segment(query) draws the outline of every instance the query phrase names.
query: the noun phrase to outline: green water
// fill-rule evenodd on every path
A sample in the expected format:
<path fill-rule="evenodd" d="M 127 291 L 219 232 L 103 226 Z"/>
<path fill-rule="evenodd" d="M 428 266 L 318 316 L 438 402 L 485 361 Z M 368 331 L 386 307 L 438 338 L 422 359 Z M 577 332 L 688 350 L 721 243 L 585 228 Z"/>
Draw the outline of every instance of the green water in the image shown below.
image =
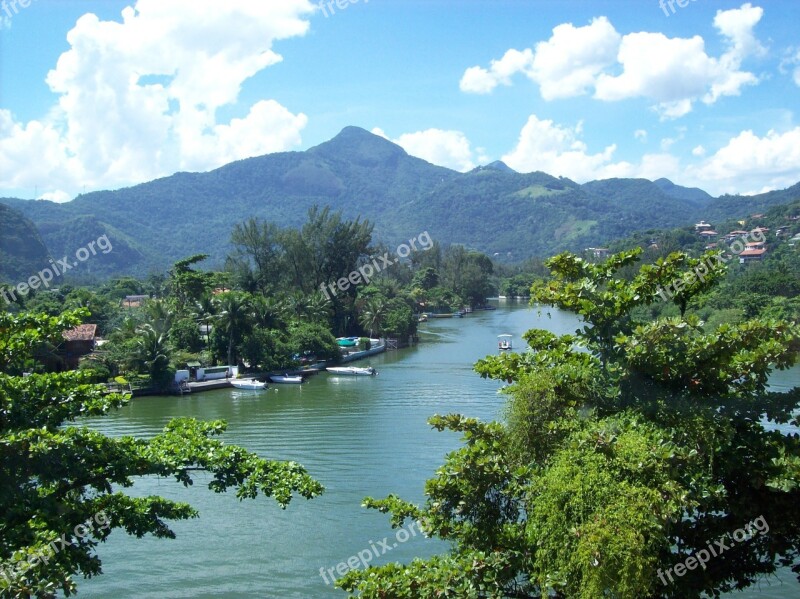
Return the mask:
<path fill-rule="evenodd" d="M 266 457 L 299 461 L 328 488 L 324 496 L 311 501 L 297 500 L 284 512 L 268 499 L 239 502 L 232 493 L 217 495 L 206 490 L 202 475 L 188 490 L 170 480 L 151 478 L 136 482 L 134 494 L 156 494 L 192 504 L 201 511 L 199 519 L 172 524 L 177 540 L 133 539 L 117 530 L 100 550 L 105 575 L 79 583 L 80 597 L 147 598 L 255 597 L 293 599 L 345 597 L 324 581 L 319 569 L 330 569 L 358 554 L 382 554 L 371 563 L 404 562 L 447 549 L 441 542 L 394 531 L 388 526 L 388 517 L 359 506 L 364 496 L 382 497 L 393 492 L 408 500 L 423 502 L 423 484 L 443 462 L 445 454 L 459 446 L 458 434 L 434 432 L 426 422 L 430 415 L 456 412 L 485 419 L 498 418 L 503 402 L 495 382 L 482 380 L 472 370 L 473 362 L 496 349 L 496 335 L 511 332 L 519 344 L 522 332 L 536 326 L 562 334 L 576 329 L 575 317 L 557 312 L 541 316 L 521 305 L 452 320 L 436 320 L 424 325 L 419 347 L 383 354 L 359 365 L 373 364 L 381 374 L 377 377 L 346 378 L 320 374 L 303 386 L 280 386 L 263 393 L 225 390 L 179 397 L 138 398 L 112 416 L 93 421 L 92 425 L 110 435 L 152 436 L 171 418 L 182 416 L 228 421 L 227 442 L 239 444 Z M 800 595 L 800 586 L 783 584 L 735 596 L 774 598 Z M 797 369 L 774 382 L 781 389 L 800 379 Z"/>

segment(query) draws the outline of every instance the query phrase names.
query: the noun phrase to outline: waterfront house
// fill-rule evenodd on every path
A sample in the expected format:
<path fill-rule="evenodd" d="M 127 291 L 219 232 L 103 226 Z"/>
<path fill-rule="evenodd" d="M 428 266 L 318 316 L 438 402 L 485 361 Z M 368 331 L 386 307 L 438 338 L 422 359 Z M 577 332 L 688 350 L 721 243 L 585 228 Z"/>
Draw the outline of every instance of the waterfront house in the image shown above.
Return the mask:
<path fill-rule="evenodd" d="M 79 364 L 80 358 L 89 354 L 96 348 L 97 324 L 83 324 L 62 333 L 65 342 L 58 352 L 63 360 L 64 364 L 67 369 L 76 369 Z"/>

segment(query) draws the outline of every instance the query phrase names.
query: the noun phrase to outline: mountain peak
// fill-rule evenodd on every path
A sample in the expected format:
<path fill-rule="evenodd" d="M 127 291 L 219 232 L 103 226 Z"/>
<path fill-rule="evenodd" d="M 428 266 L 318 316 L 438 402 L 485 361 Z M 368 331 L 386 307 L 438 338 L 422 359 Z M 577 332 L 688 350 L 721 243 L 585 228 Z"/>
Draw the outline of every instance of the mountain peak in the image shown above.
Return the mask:
<path fill-rule="evenodd" d="M 708 193 L 701 189 L 697 188 L 689 188 L 678 185 L 666 178 L 660 178 L 652 182 L 665 193 L 673 197 L 681 199 L 686 199 L 696 201 L 706 201 L 712 198 Z"/>
<path fill-rule="evenodd" d="M 328 159 L 344 159 L 365 165 L 376 165 L 396 161 L 407 154 L 401 147 L 382 137 L 374 134 L 362 128 L 354 126 L 346 126 L 340 133 L 330 140 L 307 150 L 312 154 L 317 154 Z"/>
<path fill-rule="evenodd" d="M 507 164 L 500 160 L 497 160 L 488 164 L 483 168 L 494 170 L 499 170 L 497 171 L 516 173 L 516 171 L 507 165 Z"/>

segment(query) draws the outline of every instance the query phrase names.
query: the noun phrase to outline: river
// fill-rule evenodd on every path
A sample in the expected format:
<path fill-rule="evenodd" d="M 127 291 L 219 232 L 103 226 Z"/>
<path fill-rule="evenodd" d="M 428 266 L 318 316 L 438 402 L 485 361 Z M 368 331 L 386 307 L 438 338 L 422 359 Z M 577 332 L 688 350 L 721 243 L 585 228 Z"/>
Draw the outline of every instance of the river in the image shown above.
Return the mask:
<path fill-rule="evenodd" d="M 364 496 L 383 497 L 391 493 L 422 504 L 424 483 L 460 443 L 458 434 L 433 431 L 426 421 L 432 414 L 460 413 L 486 420 L 499 419 L 504 400 L 498 383 L 481 379 L 471 368 L 476 360 L 495 351 L 497 334 L 512 333 L 518 346 L 525 330 L 538 326 L 560 334 L 575 331 L 576 318 L 556 311 L 541 315 L 523 305 L 511 304 L 492 312 L 475 313 L 463 319 L 436 320 L 423 325 L 419 346 L 373 357 L 370 361 L 380 376 L 349 378 L 320 374 L 302 386 L 279 386 L 262 393 L 226 389 L 182 397 L 137 398 L 126 407 L 91 424 L 111 436 L 132 435 L 146 438 L 157 433 L 171 418 L 189 416 L 204 420 L 223 419 L 229 423 L 224 439 L 270 458 L 297 460 L 327 487 L 325 494 L 314 500 L 295 499 L 284 512 L 270 499 L 238 501 L 233 493 L 215 494 L 205 488 L 208 478 L 201 475 L 188 490 L 170 479 L 145 478 L 128 491 L 138 495 L 155 494 L 191 504 L 201 512 L 198 519 L 170 524 L 177 535 L 175 540 L 135 539 L 118 530 L 99 548 L 105 574 L 94 579 L 77 581 L 82 598 L 246 598 L 321 599 L 347 596 L 328 584 L 338 564 L 355 555 L 379 555 L 372 563 L 405 562 L 444 551 L 447 545 L 407 530 L 398 533 L 390 528 L 388 516 L 360 507 Z M 764 585 L 737 598 L 776 598 L 800 594 L 800 587 L 786 574 L 787 584 Z M 780 374 L 773 380 L 778 389 L 800 383 L 800 369 Z"/>

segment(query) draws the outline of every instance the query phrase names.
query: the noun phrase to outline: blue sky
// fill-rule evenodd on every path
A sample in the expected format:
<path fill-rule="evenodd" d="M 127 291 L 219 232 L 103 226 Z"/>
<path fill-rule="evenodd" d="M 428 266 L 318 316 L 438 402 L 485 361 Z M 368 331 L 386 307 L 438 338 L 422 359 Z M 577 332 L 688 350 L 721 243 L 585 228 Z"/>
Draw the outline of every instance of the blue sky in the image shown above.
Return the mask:
<path fill-rule="evenodd" d="M 304 0 L 18 0 L 0 5 L 0 195 L 67 201 L 82 191 L 122 187 L 181 171 L 206 171 L 240 158 L 280 151 L 306 149 L 334 137 L 344 126 L 357 125 L 392 139 L 414 155 L 461 172 L 500 158 L 520 172 L 539 170 L 580 181 L 612 177 L 667 177 L 680 184 L 702 187 L 712 193 L 753 193 L 790 186 L 800 180 L 800 33 L 800 3 L 795 0 L 730 1 L 678 0 L 633 0 L 340 0 L 321 4 Z"/>

